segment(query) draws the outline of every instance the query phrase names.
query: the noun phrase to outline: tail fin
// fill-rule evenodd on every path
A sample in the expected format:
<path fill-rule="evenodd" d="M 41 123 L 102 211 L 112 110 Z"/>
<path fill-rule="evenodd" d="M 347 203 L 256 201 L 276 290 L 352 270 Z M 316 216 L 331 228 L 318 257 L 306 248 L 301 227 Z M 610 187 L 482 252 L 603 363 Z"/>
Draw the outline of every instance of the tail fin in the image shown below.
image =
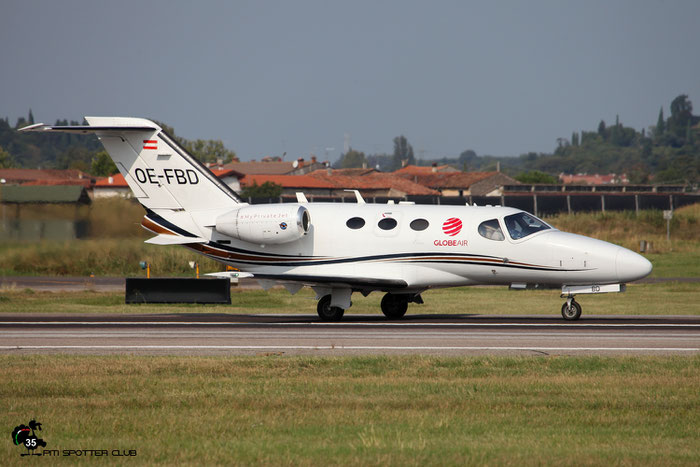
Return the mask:
<path fill-rule="evenodd" d="M 157 210 L 164 209 L 176 211 L 210 211 L 228 208 L 235 204 L 243 203 L 234 191 L 222 182 L 208 169 L 183 148 L 161 128 L 152 121 L 138 118 L 104 117 L 85 117 L 90 126 L 48 126 L 40 124 L 25 128 L 24 131 L 59 131 L 77 133 L 95 133 L 101 141 L 138 200 L 146 209 Z"/>

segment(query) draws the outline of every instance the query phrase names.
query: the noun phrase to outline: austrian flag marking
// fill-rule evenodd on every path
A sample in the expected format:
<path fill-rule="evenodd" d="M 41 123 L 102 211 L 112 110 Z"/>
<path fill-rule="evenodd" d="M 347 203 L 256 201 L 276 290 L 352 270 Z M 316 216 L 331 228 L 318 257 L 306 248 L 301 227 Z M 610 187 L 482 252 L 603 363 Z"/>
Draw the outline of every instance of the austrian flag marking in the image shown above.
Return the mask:
<path fill-rule="evenodd" d="M 442 229 L 445 234 L 449 236 L 454 236 L 460 233 L 462 226 L 462 221 L 458 218 L 453 217 L 446 220 L 443 224 Z"/>
<path fill-rule="evenodd" d="M 157 150 L 157 140 L 143 140 L 143 149 L 146 150 L 146 149 L 153 150 Z"/>

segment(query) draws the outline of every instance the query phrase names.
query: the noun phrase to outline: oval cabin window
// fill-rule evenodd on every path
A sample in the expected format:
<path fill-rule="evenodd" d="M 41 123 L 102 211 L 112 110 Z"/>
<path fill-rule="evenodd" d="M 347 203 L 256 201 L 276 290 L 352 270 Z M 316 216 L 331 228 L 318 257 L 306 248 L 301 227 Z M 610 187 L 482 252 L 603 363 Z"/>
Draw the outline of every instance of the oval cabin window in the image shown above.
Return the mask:
<path fill-rule="evenodd" d="M 382 218 L 378 223 L 378 227 L 383 230 L 390 230 L 394 229 L 397 225 L 397 221 L 395 219 L 391 218 Z"/>
<path fill-rule="evenodd" d="M 429 225 L 428 221 L 424 219 L 414 219 L 410 224 L 411 229 L 415 230 L 416 231 L 422 231 L 427 229 Z"/>
<path fill-rule="evenodd" d="M 359 217 L 353 217 L 346 222 L 347 227 L 351 229 L 356 230 L 362 228 L 365 224 L 365 220 Z"/>

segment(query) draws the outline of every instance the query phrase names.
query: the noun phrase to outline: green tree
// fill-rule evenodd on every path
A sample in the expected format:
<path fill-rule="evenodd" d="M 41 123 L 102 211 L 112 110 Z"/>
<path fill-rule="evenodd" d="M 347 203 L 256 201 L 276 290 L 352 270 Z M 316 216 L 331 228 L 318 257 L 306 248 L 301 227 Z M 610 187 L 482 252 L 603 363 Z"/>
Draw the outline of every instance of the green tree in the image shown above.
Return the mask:
<path fill-rule="evenodd" d="M 91 164 L 91 168 L 90 173 L 95 176 L 104 177 L 112 175 L 118 172 L 117 167 L 111 158 L 106 151 L 100 151 L 93 156 Z"/>
<path fill-rule="evenodd" d="M 598 129 L 598 134 L 605 139 L 606 137 L 606 125 L 603 119 L 599 122 Z"/>
<path fill-rule="evenodd" d="M 235 152 L 227 149 L 221 140 L 206 140 L 198 139 L 195 141 L 185 141 L 184 148 L 202 162 L 214 163 L 220 161 L 223 163 L 227 163 L 237 159 Z"/>
<path fill-rule="evenodd" d="M 226 148 L 221 140 L 205 140 L 199 139 L 191 141 L 176 135 L 174 129 L 170 126 L 161 122 L 155 121 L 161 128 L 179 144 L 195 157 L 202 162 L 216 163 L 220 159 L 224 164 L 238 159 L 235 152 Z"/>
<path fill-rule="evenodd" d="M 351 148 L 349 148 L 348 152 L 341 156 L 339 163 L 340 168 L 360 168 L 367 165 L 367 160 L 366 155 L 362 152 L 354 150 Z"/>
<path fill-rule="evenodd" d="M 663 137 L 665 130 L 665 122 L 663 112 L 663 107 L 661 107 L 659 113 L 656 126 L 654 130 L 654 137 L 658 140 L 659 140 Z"/>
<path fill-rule="evenodd" d="M 478 159 L 478 154 L 473 150 L 469 149 L 462 152 L 459 156 L 458 160 L 459 164 L 464 172 L 468 171 L 470 167 L 473 171 L 475 168 L 476 162 Z"/>
<path fill-rule="evenodd" d="M 393 156 L 386 154 L 368 154 L 367 157 L 368 167 L 377 169 L 384 172 L 393 170 Z"/>
<path fill-rule="evenodd" d="M 16 163 L 15 163 L 14 159 L 10 153 L 6 151 L 1 147 L 0 148 L 0 168 L 12 168 L 16 167 Z"/>
<path fill-rule="evenodd" d="M 539 171 L 535 170 L 535 171 L 524 172 L 516 176 L 515 179 L 522 183 L 531 184 L 554 184 L 558 183 L 558 179 L 549 174 Z"/>
<path fill-rule="evenodd" d="M 671 102 L 671 115 L 669 119 L 669 130 L 673 131 L 676 136 L 683 137 L 687 126 L 692 121 L 692 102 L 689 100 L 687 95 L 679 95 Z"/>
<path fill-rule="evenodd" d="M 77 169 L 86 172 L 90 172 L 93 153 L 86 148 L 81 146 L 71 146 L 57 156 L 56 163 L 56 168 L 61 169 Z"/>
<path fill-rule="evenodd" d="M 572 133 L 571 144 L 573 146 L 579 146 L 579 136 L 578 132 L 574 132 Z"/>
<path fill-rule="evenodd" d="M 402 135 L 393 139 L 394 147 L 393 158 L 392 160 L 393 170 L 397 170 L 405 165 L 411 165 L 416 163 L 412 146 L 409 144 L 405 136 Z"/>
<path fill-rule="evenodd" d="M 240 195 L 243 198 L 275 198 L 281 195 L 283 187 L 280 185 L 267 181 L 260 185 L 259 185 L 254 181 L 252 185 L 247 186 L 241 190 Z"/>

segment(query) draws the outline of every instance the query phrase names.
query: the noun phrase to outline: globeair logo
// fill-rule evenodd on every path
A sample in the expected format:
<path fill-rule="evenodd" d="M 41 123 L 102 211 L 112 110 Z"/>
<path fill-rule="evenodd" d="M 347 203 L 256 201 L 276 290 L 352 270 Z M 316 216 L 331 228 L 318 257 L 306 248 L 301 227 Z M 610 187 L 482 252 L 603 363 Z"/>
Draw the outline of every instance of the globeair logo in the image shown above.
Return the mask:
<path fill-rule="evenodd" d="M 443 224 L 442 229 L 445 234 L 449 236 L 454 236 L 460 233 L 462 229 L 462 221 L 458 218 L 454 217 L 446 220 Z"/>

